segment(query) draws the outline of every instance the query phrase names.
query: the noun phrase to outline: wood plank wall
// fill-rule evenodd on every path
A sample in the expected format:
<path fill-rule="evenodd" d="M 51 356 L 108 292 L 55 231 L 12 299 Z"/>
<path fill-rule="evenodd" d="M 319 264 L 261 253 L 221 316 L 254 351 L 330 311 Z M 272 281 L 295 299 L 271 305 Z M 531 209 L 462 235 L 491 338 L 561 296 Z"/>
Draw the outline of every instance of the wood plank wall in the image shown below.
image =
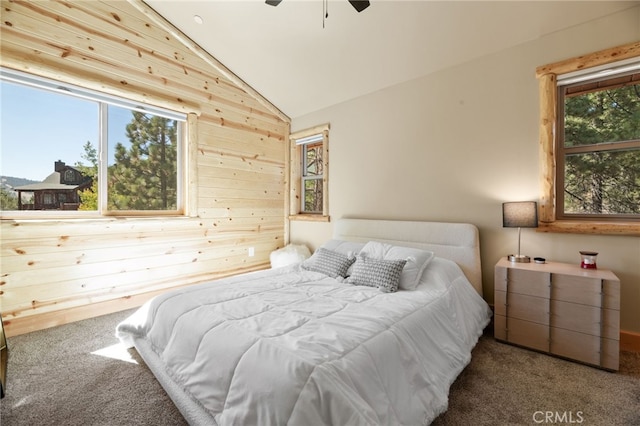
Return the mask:
<path fill-rule="evenodd" d="M 110 218 L 66 220 L 20 220 L 3 217 L 0 226 L 0 310 L 9 336 L 132 307 L 139 304 L 160 291 L 205 280 L 269 267 L 269 253 L 285 244 L 285 151 L 290 125 L 288 118 L 211 58 L 203 59 L 202 53 L 173 36 L 176 32 L 141 1 L 2 1 L 0 65 L 7 67 L 190 113 L 190 160 L 188 181 L 194 185 L 186 191 L 194 197 L 186 202 L 191 208 L 189 216 L 169 218 Z M 248 257 L 248 247 L 255 247 L 255 257 Z"/>

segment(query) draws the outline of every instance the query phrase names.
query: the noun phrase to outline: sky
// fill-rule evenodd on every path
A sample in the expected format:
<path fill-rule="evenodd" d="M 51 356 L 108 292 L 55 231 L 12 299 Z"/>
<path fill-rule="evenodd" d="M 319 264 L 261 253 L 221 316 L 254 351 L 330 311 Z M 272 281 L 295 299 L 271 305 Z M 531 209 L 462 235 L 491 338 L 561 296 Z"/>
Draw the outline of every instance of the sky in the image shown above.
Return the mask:
<path fill-rule="evenodd" d="M 84 152 L 83 146 L 89 140 L 97 150 L 98 136 L 99 105 L 95 102 L 2 81 L 0 85 L 0 175 L 9 176 L 41 181 L 53 172 L 55 161 L 60 160 L 72 166 L 81 161 L 88 165 L 81 157 Z M 127 142 L 124 131 L 126 125 L 132 116 L 128 113 L 110 117 L 110 141 L 113 135 L 117 142 Z M 112 131 L 116 127 L 119 131 Z"/>

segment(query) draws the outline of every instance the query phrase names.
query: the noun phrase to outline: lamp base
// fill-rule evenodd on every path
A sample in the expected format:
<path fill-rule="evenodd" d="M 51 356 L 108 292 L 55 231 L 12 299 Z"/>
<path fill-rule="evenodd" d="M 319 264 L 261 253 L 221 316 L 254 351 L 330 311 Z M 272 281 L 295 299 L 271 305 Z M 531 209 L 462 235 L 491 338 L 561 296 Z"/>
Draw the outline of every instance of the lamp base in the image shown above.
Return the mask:
<path fill-rule="evenodd" d="M 514 255 L 512 254 L 507 257 L 510 262 L 523 263 L 530 263 L 530 257 L 525 255 Z"/>

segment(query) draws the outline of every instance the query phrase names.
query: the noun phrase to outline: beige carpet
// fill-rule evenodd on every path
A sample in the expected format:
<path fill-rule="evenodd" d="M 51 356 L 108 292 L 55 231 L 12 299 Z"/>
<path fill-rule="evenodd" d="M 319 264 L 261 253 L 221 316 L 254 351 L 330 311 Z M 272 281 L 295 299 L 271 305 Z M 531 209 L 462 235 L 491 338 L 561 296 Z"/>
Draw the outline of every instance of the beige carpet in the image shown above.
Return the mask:
<path fill-rule="evenodd" d="M 115 325 L 131 311 L 105 316 L 10 338 L 7 395 L 0 403 L 0 422 L 2 426 L 25 425 L 184 425 L 185 421 L 136 353 L 119 350 L 119 354 L 137 363 L 107 357 L 104 350 L 118 343 L 114 335 Z M 570 423 L 585 425 L 640 425 L 640 354 L 622 353 L 621 372 L 611 373 L 496 342 L 488 335 L 482 337 L 474 350 L 472 361 L 452 385 L 448 411 L 435 420 L 434 425 L 525 425 Z"/>
<path fill-rule="evenodd" d="M 485 335 L 474 349 L 471 363 L 458 377 L 450 389 L 449 410 L 434 421 L 432 425 L 535 425 L 564 424 L 610 426 L 617 425 L 640 426 L 640 353 L 621 352 L 620 370 L 616 373 L 609 372 L 494 341 L 493 336 Z"/>

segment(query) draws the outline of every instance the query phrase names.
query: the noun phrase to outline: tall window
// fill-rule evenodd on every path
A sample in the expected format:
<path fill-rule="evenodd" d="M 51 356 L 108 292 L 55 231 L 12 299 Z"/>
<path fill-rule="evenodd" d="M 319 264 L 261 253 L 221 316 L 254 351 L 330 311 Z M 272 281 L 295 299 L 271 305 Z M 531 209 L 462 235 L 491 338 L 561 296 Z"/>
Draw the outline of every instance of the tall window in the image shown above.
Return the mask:
<path fill-rule="evenodd" d="M 0 75 L 2 103 L 1 130 L 2 157 L 0 165 L 0 207 L 4 217 L 18 214 L 37 215 L 49 211 L 54 215 L 71 211 L 110 215 L 164 215 L 181 214 L 183 210 L 182 189 L 182 136 L 186 115 L 133 102 L 3 68 Z"/>
<path fill-rule="evenodd" d="M 307 213 L 322 213 L 323 209 L 323 135 L 319 134 L 311 137 L 305 142 L 301 143 L 302 147 L 302 179 L 303 197 L 301 205 L 301 211 Z"/>
<path fill-rule="evenodd" d="M 606 78 L 590 78 L 585 75 L 585 81 L 564 83 L 561 79 L 558 84 L 557 163 L 558 176 L 556 189 L 557 217 L 575 219 L 640 219 L 640 73 L 629 72 Z"/>
<path fill-rule="evenodd" d="M 320 220 L 328 220 L 327 194 L 328 182 L 327 175 L 328 153 L 328 140 L 329 124 L 294 133 L 290 136 L 291 146 L 290 158 L 291 180 L 291 216 L 295 219 Z"/>
<path fill-rule="evenodd" d="M 539 203 L 539 230 L 550 232 L 558 232 L 640 236 L 640 213 L 638 209 L 640 198 L 640 174 L 638 168 L 640 161 L 639 103 L 640 43 L 634 42 L 619 46 L 541 66 L 536 69 L 540 92 L 539 133 L 541 188 Z"/>

